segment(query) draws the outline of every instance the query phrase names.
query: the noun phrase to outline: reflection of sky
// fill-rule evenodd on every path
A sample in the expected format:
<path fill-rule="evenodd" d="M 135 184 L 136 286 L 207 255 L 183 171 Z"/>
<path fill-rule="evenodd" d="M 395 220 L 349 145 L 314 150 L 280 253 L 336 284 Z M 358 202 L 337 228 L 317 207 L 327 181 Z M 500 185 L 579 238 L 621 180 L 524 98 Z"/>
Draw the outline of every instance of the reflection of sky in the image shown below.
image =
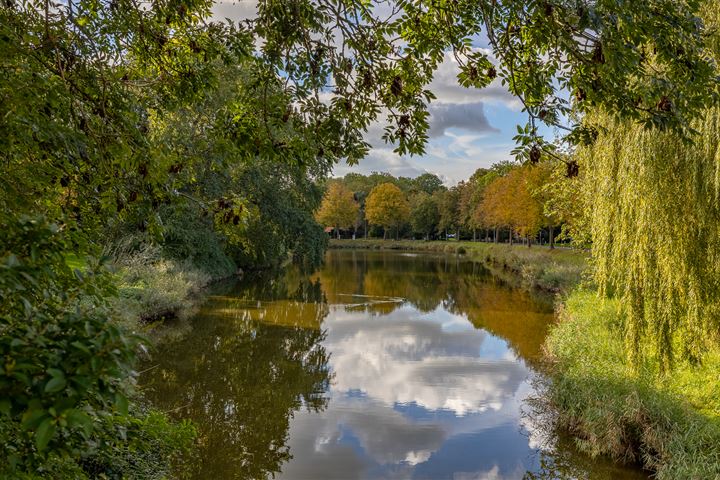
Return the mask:
<path fill-rule="evenodd" d="M 291 423 L 289 435 L 290 450 L 294 457 L 283 469 L 282 478 L 295 479 L 409 478 L 426 479 L 491 479 L 521 478 L 527 469 L 537 468 L 537 457 L 521 424 L 520 403 L 531 390 L 526 379 L 531 373 L 522 361 L 517 359 L 504 341 L 472 326 L 468 320 L 440 308 L 423 314 L 407 303 L 386 315 L 373 315 L 334 306 L 323 325 L 327 330 L 326 349 L 331 352 L 330 363 L 335 374 L 328 409 L 319 413 L 297 411 Z"/>

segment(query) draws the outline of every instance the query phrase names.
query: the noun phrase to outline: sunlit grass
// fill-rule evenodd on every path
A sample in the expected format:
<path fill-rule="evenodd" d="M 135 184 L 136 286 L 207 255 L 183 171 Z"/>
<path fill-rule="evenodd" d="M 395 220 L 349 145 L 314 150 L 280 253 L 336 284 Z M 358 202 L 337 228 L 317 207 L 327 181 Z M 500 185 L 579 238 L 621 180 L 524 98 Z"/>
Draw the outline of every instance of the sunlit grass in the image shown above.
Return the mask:
<path fill-rule="evenodd" d="M 607 455 L 621 461 L 638 462 L 657 473 L 657 477 L 663 479 L 676 478 L 701 479 L 720 478 L 720 349 L 709 351 L 701 367 L 679 362 L 671 373 L 660 377 L 656 356 L 650 351 L 645 351 L 645 360 L 638 372 L 631 369 L 625 359 L 622 330 L 622 315 L 617 301 L 599 298 L 594 292 L 580 291 L 571 295 L 560 312 L 559 322 L 551 331 L 546 344 L 548 354 L 555 362 L 553 379 L 548 392 L 548 402 L 558 414 L 559 426 L 569 431 L 577 440 L 578 448 L 592 455 Z"/>

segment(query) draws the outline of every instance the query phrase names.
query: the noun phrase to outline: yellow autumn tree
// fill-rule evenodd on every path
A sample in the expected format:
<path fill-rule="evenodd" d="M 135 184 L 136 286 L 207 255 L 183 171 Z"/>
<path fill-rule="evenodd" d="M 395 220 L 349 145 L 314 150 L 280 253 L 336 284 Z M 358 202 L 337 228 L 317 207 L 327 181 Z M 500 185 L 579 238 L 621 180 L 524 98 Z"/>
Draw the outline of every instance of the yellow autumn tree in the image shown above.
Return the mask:
<path fill-rule="evenodd" d="M 509 184 L 507 176 L 500 176 L 488 184 L 483 194 L 479 209 L 481 210 L 485 224 L 495 230 L 494 240 L 496 244 L 499 237 L 498 232 L 500 229 L 510 227 L 507 212 L 505 205 L 509 196 Z"/>
<path fill-rule="evenodd" d="M 354 198 L 353 192 L 348 189 L 345 185 L 339 182 L 334 182 L 329 185 L 324 196 L 320 207 L 316 214 L 316 220 L 322 225 L 326 227 L 333 227 L 336 231 L 338 239 L 340 228 L 348 228 L 353 225 L 357 217 L 359 209 L 359 205 Z"/>
<path fill-rule="evenodd" d="M 366 217 L 371 224 L 383 226 L 385 230 L 383 238 L 386 238 L 387 230 L 394 227 L 396 230 L 396 239 L 398 238 L 400 226 L 407 221 L 410 215 L 410 207 L 403 192 L 395 185 L 388 182 L 376 186 L 370 193 L 366 201 Z"/>
<path fill-rule="evenodd" d="M 532 166 L 524 166 L 512 169 L 508 174 L 497 178 L 488 185 L 484 192 L 480 207 L 484 220 L 488 226 L 496 228 L 507 228 L 511 230 L 510 243 L 512 243 L 512 232 L 516 233 L 520 236 L 528 239 L 528 246 L 530 246 L 530 238 L 537 234 L 543 223 L 543 211 L 541 203 L 534 194 L 536 174 Z"/>
<path fill-rule="evenodd" d="M 510 180 L 512 195 L 508 206 L 509 214 L 512 219 L 511 223 L 519 236 L 526 239 L 528 247 L 531 246 L 531 240 L 539 231 L 543 222 L 543 209 L 541 204 L 534 194 L 535 183 L 542 178 L 538 175 L 540 171 L 532 165 L 528 165 L 512 170 L 508 176 Z"/>

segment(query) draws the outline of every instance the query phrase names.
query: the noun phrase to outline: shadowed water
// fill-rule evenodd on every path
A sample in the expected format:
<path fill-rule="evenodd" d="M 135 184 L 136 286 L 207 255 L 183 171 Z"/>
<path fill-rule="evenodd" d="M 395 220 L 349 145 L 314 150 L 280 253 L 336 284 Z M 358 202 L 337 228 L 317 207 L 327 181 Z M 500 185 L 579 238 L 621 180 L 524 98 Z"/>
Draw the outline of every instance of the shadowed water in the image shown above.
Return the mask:
<path fill-rule="evenodd" d="M 189 460 L 195 479 L 256 479 L 274 477 L 284 479 L 398 479 L 645 478 L 641 473 L 578 455 L 568 443 L 550 436 L 549 427 L 527 407 L 527 398 L 534 394 L 542 344 L 553 317 L 552 304 L 499 283 L 479 264 L 454 256 L 345 250 L 328 252 L 324 267 L 308 276 L 292 269 L 279 277 L 255 278 L 231 285 L 211 297 L 193 321 L 191 333 L 178 341 L 160 346 L 141 381 L 148 397 L 155 405 L 179 418 L 191 418 L 199 430 L 197 455 Z"/>

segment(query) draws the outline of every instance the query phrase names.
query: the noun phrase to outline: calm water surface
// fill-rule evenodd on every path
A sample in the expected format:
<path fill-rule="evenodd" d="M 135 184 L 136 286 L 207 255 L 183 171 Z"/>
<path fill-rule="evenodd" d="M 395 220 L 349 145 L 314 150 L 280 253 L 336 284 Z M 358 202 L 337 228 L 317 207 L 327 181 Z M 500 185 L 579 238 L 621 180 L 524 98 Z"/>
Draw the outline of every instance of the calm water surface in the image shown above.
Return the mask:
<path fill-rule="evenodd" d="M 180 418 L 190 418 L 199 428 L 199 450 L 191 462 L 195 478 L 202 479 L 417 479 L 458 480 L 544 478 L 641 479 L 640 472 L 589 459 L 574 452 L 568 442 L 552 437 L 542 419 L 528 406 L 527 399 L 534 394 L 543 341 L 553 317 L 551 304 L 509 287 L 494 279 L 481 265 L 455 256 L 343 250 L 329 252 L 322 270 L 306 276 L 292 269 L 280 277 L 254 279 L 229 286 L 212 296 L 192 322 L 192 331 L 182 339 L 158 348 L 142 381 L 146 393 L 156 406 Z"/>

